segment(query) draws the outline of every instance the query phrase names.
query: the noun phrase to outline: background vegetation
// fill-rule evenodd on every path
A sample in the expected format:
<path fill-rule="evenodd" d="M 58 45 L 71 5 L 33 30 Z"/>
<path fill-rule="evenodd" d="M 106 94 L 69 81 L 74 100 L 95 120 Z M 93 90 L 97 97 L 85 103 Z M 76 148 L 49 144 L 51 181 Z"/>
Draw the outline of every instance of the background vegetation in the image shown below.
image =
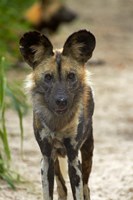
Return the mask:
<path fill-rule="evenodd" d="M 1 47 L 0 54 L 0 178 L 6 180 L 11 187 L 15 189 L 14 183 L 20 177 L 16 173 L 12 171 L 10 166 L 11 154 L 8 139 L 10 133 L 7 132 L 5 115 L 8 108 L 15 109 L 17 115 L 19 119 L 21 146 L 22 151 L 23 133 L 23 116 L 26 112 L 27 108 L 26 99 L 24 93 L 22 89 L 22 84 L 13 80 L 9 82 L 6 74 L 10 70 L 14 70 L 13 67 L 17 66 L 19 58 L 19 53 L 18 42 L 21 34 L 29 29 L 29 25 L 23 18 L 25 10 L 35 1 L 31 0 L 26 1 L 22 0 L 0 0 L 0 11 L 1 15 L 0 20 L 0 49 Z M 18 69 L 21 70 L 23 69 Z"/>
<path fill-rule="evenodd" d="M 29 1 L 23 0 L 11 0 L 13 1 L 7 0 L 1 0 L 0 3 L 0 11 L 1 15 L 0 20 L 0 29 L 1 27 L 0 36 L 0 45 L 1 49 L 0 53 L 0 57 L 4 56 L 6 59 L 7 63 L 6 68 L 7 66 L 9 67 L 15 64 L 18 58 L 19 54 L 18 47 L 18 43 L 20 35 L 21 34 L 27 30 L 28 30 L 29 26 L 29 24 L 25 21 L 24 20 L 24 13 L 28 7 L 35 1 L 33 0 L 27 0 Z"/>

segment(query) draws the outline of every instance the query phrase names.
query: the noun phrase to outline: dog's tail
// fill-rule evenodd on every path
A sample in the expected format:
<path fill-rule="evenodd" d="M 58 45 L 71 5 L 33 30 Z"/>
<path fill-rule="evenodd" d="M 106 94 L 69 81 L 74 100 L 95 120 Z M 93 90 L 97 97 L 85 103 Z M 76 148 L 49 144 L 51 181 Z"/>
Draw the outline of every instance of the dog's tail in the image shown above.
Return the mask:
<path fill-rule="evenodd" d="M 67 162 L 67 158 L 65 157 L 66 158 L 59 157 L 59 163 L 62 175 L 63 175 L 64 179 L 67 179 L 68 177 L 68 167 L 66 166 L 68 166 Z"/>
<path fill-rule="evenodd" d="M 64 179 L 68 179 L 68 168 L 67 157 L 64 158 L 60 157 L 59 158 L 59 163 L 62 175 L 63 175 Z M 79 153 L 79 159 L 81 163 L 81 153 Z"/>

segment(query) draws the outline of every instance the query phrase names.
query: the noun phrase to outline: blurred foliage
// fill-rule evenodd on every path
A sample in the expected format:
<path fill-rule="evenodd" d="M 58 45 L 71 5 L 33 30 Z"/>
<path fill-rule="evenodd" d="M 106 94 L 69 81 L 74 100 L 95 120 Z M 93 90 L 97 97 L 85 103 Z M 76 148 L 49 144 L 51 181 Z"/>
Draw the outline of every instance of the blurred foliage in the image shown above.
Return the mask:
<path fill-rule="evenodd" d="M 15 83 L 12 79 L 11 83 L 8 82 L 5 75 L 5 70 L 9 69 L 10 67 L 15 66 L 18 61 L 19 55 L 19 39 L 22 34 L 30 29 L 29 25 L 24 19 L 24 14 L 29 7 L 36 1 L 34 0 L 0 0 L 0 178 L 7 181 L 9 185 L 13 188 L 15 188 L 14 183 L 19 180 L 19 175 L 11 170 L 10 163 L 11 157 L 11 153 L 8 140 L 9 140 L 9 134 L 7 131 L 6 122 L 6 118 L 5 116 L 8 108 L 11 108 L 15 110 L 19 120 L 20 133 L 21 149 L 22 152 L 23 138 L 23 115 L 27 112 L 27 107 L 26 98 L 24 93 L 21 88 L 22 84 Z"/>
<path fill-rule="evenodd" d="M 15 189 L 15 183 L 16 183 L 20 182 L 20 178 L 19 174 L 18 174 L 10 169 L 10 168 L 9 164 L 6 163 L 1 154 L 0 152 L 0 178 L 6 181 L 12 189 Z"/>
<path fill-rule="evenodd" d="M 8 135 L 6 126 L 6 122 L 5 117 L 6 111 L 8 107 L 12 108 L 16 111 L 19 121 L 20 130 L 21 136 L 21 149 L 22 151 L 23 135 L 23 116 L 26 112 L 27 109 L 26 98 L 20 86 L 16 84 L 9 84 L 7 80 L 4 72 L 5 64 L 5 60 L 6 59 L 2 58 L 0 64 L 0 178 L 6 180 L 11 187 L 14 188 L 14 179 L 15 181 L 17 180 L 19 176 L 15 173 L 13 173 L 10 169 L 9 161 L 11 160 L 11 154 L 8 141 Z"/>
<path fill-rule="evenodd" d="M 32 5 L 35 0 L 0 0 L 0 49 L 0 58 L 5 57 L 7 61 L 7 67 L 14 65 L 18 58 L 19 54 L 19 50 L 18 45 L 19 39 L 21 34 L 26 31 L 29 30 L 29 25 L 24 19 L 24 14 L 27 9 Z"/>

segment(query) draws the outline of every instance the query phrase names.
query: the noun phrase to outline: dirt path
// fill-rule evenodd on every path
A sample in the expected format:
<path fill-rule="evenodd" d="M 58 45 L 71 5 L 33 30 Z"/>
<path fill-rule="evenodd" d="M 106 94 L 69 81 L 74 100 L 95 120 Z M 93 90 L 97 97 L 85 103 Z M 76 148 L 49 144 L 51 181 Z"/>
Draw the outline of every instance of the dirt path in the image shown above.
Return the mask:
<path fill-rule="evenodd" d="M 79 13 L 80 17 L 75 23 L 68 26 L 62 26 L 58 34 L 52 37 L 52 40 L 56 46 L 61 47 L 67 36 L 74 31 L 83 28 L 89 29 L 96 35 L 97 41 L 97 47 L 90 64 L 98 64 L 95 62 L 100 61 L 102 65 L 90 65 L 89 69 L 92 73 L 92 80 L 95 93 L 95 101 L 94 130 L 95 146 L 93 168 L 90 181 L 91 192 L 92 200 L 133 200 L 133 92 L 132 88 L 133 82 L 133 71 L 132 67 L 133 59 L 133 28 L 132 24 L 133 14 L 133 5 L 131 0 L 126 1 L 122 0 L 105 0 L 93 1 L 69 0 L 68 5 L 73 7 Z M 9 112 L 7 116 L 8 122 L 8 128 L 12 134 L 11 135 L 10 144 L 13 155 L 13 167 L 18 170 L 23 177 L 23 182 L 18 186 L 16 191 L 10 190 L 7 185 L 0 181 L 0 200 L 42 200 L 40 177 L 40 170 L 39 166 L 41 157 L 38 147 L 33 135 L 32 126 L 32 111 L 24 120 L 25 131 L 24 150 L 24 160 L 21 159 L 19 153 L 19 140 L 17 120 L 13 113 Z M 71 194 L 70 193 L 68 200 L 72 199 Z"/>

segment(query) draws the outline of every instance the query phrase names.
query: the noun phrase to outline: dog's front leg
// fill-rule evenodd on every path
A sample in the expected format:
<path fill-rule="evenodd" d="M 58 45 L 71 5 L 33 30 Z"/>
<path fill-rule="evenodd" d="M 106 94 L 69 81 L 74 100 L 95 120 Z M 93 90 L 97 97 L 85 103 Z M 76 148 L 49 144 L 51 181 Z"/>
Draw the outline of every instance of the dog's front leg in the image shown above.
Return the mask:
<path fill-rule="evenodd" d="M 53 200 L 53 196 L 54 180 L 54 161 L 52 157 L 52 143 L 50 138 L 46 137 L 41 137 L 42 132 L 43 134 L 45 133 L 43 129 L 40 132 L 38 129 L 34 128 L 35 134 L 36 139 L 39 145 L 40 149 L 42 153 L 43 158 L 41 164 L 41 174 L 42 180 L 43 194 L 44 200 Z"/>
<path fill-rule="evenodd" d="M 64 144 L 66 148 L 68 159 L 68 164 L 69 176 L 72 189 L 73 196 L 74 200 L 81 200 L 85 199 L 83 197 L 83 186 L 82 177 L 81 166 L 80 161 L 78 157 L 78 150 L 74 148 L 73 142 L 75 141 L 70 139 L 71 138 L 67 138 L 65 139 L 64 140 Z"/>
<path fill-rule="evenodd" d="M 53 160 L 48 158 L 48 157 L 44 155 L 42 160 L 41 167 L 41 172 L 42 182 L 43 192 L 43 196 L 44 200 L 51 200 L 53 199 L 53 195 L 54 179 L 54 162 Z"/>
<path fill-rule="evenodd" d="M 68 163 L 69 162 L 68 166 L 69 172 L 69 176 L 71 184 L 73 196 L 74 200 L 83 200 L 83 187 L 82 178 L 81 167 L 80 162 L 78 158 L 78 157 L 77 155 L 73 161 L 70 161 L 69 157 L 68 159 L 69 159 Z"/>

